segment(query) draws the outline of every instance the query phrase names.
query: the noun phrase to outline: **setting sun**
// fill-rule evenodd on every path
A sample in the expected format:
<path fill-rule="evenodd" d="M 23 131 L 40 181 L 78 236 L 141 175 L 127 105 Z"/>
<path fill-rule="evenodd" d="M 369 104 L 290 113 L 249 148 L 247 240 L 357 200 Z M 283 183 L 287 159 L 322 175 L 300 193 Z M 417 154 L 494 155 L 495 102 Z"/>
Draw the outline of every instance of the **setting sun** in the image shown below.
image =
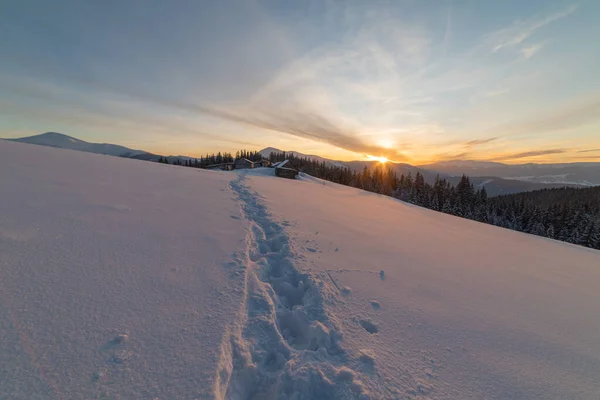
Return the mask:
<path fill-rule="evenodd" d="M 384 163 L 388 162 L 389 160 L 388 158 L 381 156 L 376 156 L 368 155 L 367 158 L 371 161 L 377 161 L 383 164 Z"/>

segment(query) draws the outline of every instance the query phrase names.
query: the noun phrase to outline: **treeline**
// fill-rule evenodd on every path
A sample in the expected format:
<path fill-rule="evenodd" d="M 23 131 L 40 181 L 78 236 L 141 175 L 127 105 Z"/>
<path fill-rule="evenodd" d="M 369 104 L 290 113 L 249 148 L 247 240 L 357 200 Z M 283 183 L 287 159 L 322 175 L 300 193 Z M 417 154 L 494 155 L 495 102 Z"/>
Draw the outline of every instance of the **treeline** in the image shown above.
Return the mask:
<path fill-rule="evenodd" d="M 468 177 L 463 176 L 457 185 L 453 186 L 444 180 L 437 178 L 433 185 L 423 184 L 422 176 L 418 172 L 411 184 L 410 176 L 404 179 L 404 185 L 400 185 L 394 196 L 402 200 L 442 212 L 514 230 L 563 241 L 600 250 L 600 187 L 584 188 L 555 188 L 488 198 L 484 187 L 476 189 L 470 182 Z"/>
<path fill-rule="evenodd" d="M 600 187 L 591 187 L 589 188 L 565 188 L 547 189 L 510 195 L 500 196 L 490 199 L 490 211 L 488 217 L 488 222 L 503 227 L 593 248 L 600 249 Z"/>
<path fill-rule="evenodd" d="M 280 162 L 285 160 L 289 160 L 290 167 L 294 168 L 309 175 L 322 179 L 348 186 L 353 186 L 353 180 L 355 175 L 349 168 L 335 165 L 331 163 L 327 163 L 314 160 L 310 158 L 302 157 L 297 157 L 294 153 L 278 152 L 271 152 L 268 159 L 273 163 L 276 162 Z"/>
<path fill-rule="evenodd" d="M 175 156 L 171 157 L 166 157 L 162 156 L 158 159 L 158 163 L 177 165 L 196 168 L 207 168 L 208 166 L 220 164 L 233 163 L 235 159 L 242 158 L 246 158 L 252 161 L 258 161 L 263 158 L 258 151 L 253 151 L 241 150 L 236 152 L 235 156 L 228 152 L 223 153 L 219 152 L 215 154 L 207 154 L 206 156 L 202 156 L 198 158 L 183 158 Z"/>
<path fill-rule="evenodd" d="M 289 159 L 291 165 L 301 171 L 315 177 L 377 193 L 391 196 L 410 203 L 449 214 L 510 229 L 555 239 L 600 250 L 600 187 L 582 189 L 568 188 L 542 190 L 489 198 L 484 187 L 475 187 L 467 176 L 463 176 L 457 185 L 453 185 L 445 179 L 438 176 L 432 185 L 424 180 L 424 176 L 420 173 L 397 176 L 393 170 L 382 165 L 378 165 L 371 170 L 365 167 L 362 172 L 353 171 L 345 167 L 284 153 L 271 153 L 270 160 L 274 162 Z"/>

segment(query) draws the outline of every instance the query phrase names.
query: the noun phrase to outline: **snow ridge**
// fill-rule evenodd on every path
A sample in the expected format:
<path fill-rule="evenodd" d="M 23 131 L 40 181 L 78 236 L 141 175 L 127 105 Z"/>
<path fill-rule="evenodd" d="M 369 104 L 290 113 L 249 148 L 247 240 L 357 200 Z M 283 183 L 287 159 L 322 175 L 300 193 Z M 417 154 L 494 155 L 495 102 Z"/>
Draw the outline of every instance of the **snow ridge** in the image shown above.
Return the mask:
<path fill-rule="evenodd" d="M 258 195 L 250 190 L 244 183 L 247 174 L 243 173 L 229 184 L 240 202 L 242 214 L 250 225 L 246 241 L 247 247 L 244 257 L 245 289 L 242 311 L 238 322 L 225 337 L 222 347 L 215 388 L 216 398 L 220 400 L 283 399 L 371 399 L 368 390 L 357 372 L 347 367 L 350 358 L 341 346 L 340 324 L 324 308 L 324 298 L 335 297 L 335 290 L 329 282 L 318 275 L 300 271 L 295 265 L 298 259 L 293 252 L 290 238 L 282 226 L 275 222 Z"/>

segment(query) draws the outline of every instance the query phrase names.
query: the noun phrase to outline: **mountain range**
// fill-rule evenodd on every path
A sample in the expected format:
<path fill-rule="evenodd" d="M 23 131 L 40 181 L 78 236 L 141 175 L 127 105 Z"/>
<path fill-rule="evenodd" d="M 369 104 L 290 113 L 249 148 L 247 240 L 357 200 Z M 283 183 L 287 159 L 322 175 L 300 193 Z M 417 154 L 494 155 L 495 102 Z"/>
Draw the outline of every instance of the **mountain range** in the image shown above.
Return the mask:
<path fill-rule="evenodd" d="M 477 187 L 484 186 L 490 196 L 566 186 L 575 187 L 600 186 L 600 163 L 576 163 L 536 164 L 532 163 L 512 165 L 496 162 L 464 160 L 453 160 L 417 166 L 404 163 L 389 163 L 385 165 L 393 169 L 397 175 L 415 175 L 419 171 L 428 182 L 433 182 L 438 175 L 445 178 L 453 184 L 457 183 L 462 175 L 466 174 Z M 55 132 L 48 132 L 39 135 L 7 140 L 19 142 L 129 158 L 151 161 L 157 161 L 163 156 L 114 144 L 87 142 L 67 135 Z M 376 161 L 339 161 L 293 151 L 286 151 L 286 153 L 340 167 L 346 167 L 356 171 L 362 171 L 365 167 L 373 168 L 380 162 Z M 267 159 L 272 152 L 283 152 L 278 148 L 268 147 L 259 152 Z M 166 156 L 170 163 L 176 160 L 184 161 L 194 157 L 180 156 Z"/>

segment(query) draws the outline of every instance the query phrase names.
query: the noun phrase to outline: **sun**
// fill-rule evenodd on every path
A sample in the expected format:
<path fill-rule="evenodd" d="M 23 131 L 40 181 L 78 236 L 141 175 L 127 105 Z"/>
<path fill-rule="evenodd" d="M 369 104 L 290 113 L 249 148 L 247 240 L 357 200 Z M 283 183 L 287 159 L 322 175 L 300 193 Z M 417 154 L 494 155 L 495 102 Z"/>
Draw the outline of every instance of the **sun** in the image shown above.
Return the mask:
<path fill-rule="evenodd" d="M 383 164 L 389 161 L 389 159 L 385 157 L 381 156 L 376 156 L 368 155 L 367 158 L 371 161 L 377 161 Z"/>

